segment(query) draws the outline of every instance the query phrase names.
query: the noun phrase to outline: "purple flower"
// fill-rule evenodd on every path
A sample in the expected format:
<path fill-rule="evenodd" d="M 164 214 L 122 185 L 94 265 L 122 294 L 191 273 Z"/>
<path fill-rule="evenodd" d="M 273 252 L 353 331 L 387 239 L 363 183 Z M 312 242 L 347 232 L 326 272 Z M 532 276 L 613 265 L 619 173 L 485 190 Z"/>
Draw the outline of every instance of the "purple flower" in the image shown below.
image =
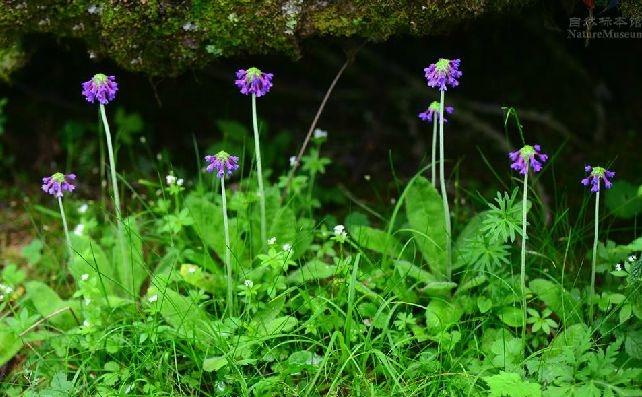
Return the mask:
<path fill-rule="evenodd" d="M 93 103 L 97 99 L 101 104 L 106 105 L 115 98 L 115 95 L 118 90 L 118 86 L 115 80 L 115 76 L 107 76 L 103 74 L 96 74 L 92 79 L 86 82 L 82 83 L 83 90 L 82 93 L 86 98 L 88 102 Z"/>
<path fill-rule="evenodd" d="M 591 192 L 600 192 L 600 186 L 602 180 L 604 182 L 604 186 L 608 189 L 612 187 L 612 182 L 607 178 L 612 178 L 615 176 L 615 172 L 607 170 L 602 167 L 593 167 L 589 165 L 585 166 L 585 171 L 590 174 L 585 178 L 580 181 L 585 186 L 591 185 Z"/>
<path fill-rule="evenodd" d="M 427 110 L 418 114 L 419 118 L 425 121 L 432 121 L 434 114 L 440 115 L 440 111 L 441 105 L 439 101 L 433 101 L 430 105 Z M 451 114 L 454 111 L 454 107 L 445 106 L 445 113 Z M 444 116 L 444 122 L 447 122 L 447 120 Z"/>
<path fill-rule="evenodd" d="M 548 155 L 540 153 L 540 145 L 525 145 L 524 147 L 517 151 L 509 153 L 509 157 L 513 163 L 511 164 L 511 168 L 517 171 L 521 174 L 527 174 L 529 167 L 532 168 L 533 172 L 539 172 L 542 168 L 542 163 L 547 161 Z"/>
<path fill-rule="evenodd" d="M 253 67 L 246 70 L 242 69 L 236 72 L 237 78 L 235 82 L 236 86 L 241 90 L 241 93 L 246 95 L 253 94 L 257 97 L 260 97 L 268 92 L 272 86 L 272 81 L 273 74 L 261 72 L 258 68 Z"/>
<path fill-rule="evenodd" d="M 462 74 L 462 72 L 458 70 L 460 63 L 460 59 L 448 60 L 450 59 L 440 58 L 436 64 L 432 64 L 427 68 L 424 69 L 426 78 L 430 87 L 437 87 L 442 91 L 447 90 L 447 84 L 454 88 L 460 84 L 457 80 Z"/>
<path fill-rule="evenodd" d="M 46 177 L 42 179 L 43 184 L 42 189 L 43 191 L 52 195 L 56 197 L 63 197 L 63 191 L 67 191 L 70 192 L 74 190 L 75 186 L 71 184 L 68 180 L 76 180 L 76 174 L 67 174 L 67 175 L 57 172 L 50 177 Z"/>
<path fill-rule="evenodd" d="M 224 178 L 226 171 L 228 176 L 231 176 L 233 171 L 239 168 L 239 166 L 237 163 L 239 159 L 237 156 L 233 156 L 224 151 L 221 151 L 217 153 L 218 154 L 205 156 L 205 159 L 209 164 L 206 169 L 209 172 L 213 172 L 215 168 L 217 171 L 217 177 Z"/>

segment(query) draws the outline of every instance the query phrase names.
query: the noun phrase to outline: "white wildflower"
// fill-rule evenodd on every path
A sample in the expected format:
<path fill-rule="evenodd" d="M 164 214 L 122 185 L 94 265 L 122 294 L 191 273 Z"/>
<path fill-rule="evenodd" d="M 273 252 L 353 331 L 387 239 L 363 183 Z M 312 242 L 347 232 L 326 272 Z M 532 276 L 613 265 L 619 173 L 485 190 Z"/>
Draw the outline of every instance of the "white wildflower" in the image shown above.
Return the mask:
<path fill-rule="evenodd" d="M 172 185 L 176 182 L 177 178 L 173 175 L 172 176 L 171 174 L 166 176 L 166 181 L 167 185 Z"/>
<path fill-rule="evenodd" d="M 619 263 L 618 262 L 615 266 L 615 270 L 618 271 L 622 271 L 622 265 Z"/>
<path fill-rule="evenodd" d="M 159 295 L 155 294 L 153 295 L 148 298 L 148 302 L 151 303 L 156 302 L 158 300 L 158 296 Z"/>
<path fill-rule="evenodd" d="M 83 214 L 87 212 L 88 208 L 88 204 L 84 203 L 86 204 L 82 204 L 78 209 L 78 213 Z"/>
<path fill-rule="evenodd" d="M 326 130 L 323 130 L 319 128 L 316 128 L 313 133 L 315 139 L 320 139 L 327 138 L 328 134 Z"/>
<path fill-rule="evenodd" d="M 292 251 L 292 247 L 291 244 L 287 243 L 285 243 L 282 247 L 283 251 L 289 252 Z"/>
<path fill-rule="evenodd" d="M 268 239 L 267 244 L 270 245 L 274 245 L 276 242 L 276 237 L 270 237 L 272 238 Z"/>
<path fill-rule="evenodd" d="M 244 281 L 244 285 L 248 288 L 252 288 L 254 284 L 252 280 L 247 279 Z"/>
<path fill-rule="evenodd" d="M 73 233 L 78 236 L 80 236 L 83 234 L 84 228 L 84 224 L 78 224 L 74 229 Z"/>
<path fill-rule="evenodd" d="M 82 275 L 81 276 L 81 280 L 84 281 L 88 280 L 89 278 L 89 274 L 84 274 Z"/>
<path fill-rule="evenodd" d="M 291 156 L 289 159 L 289 163 L 291 167 L 294 167 L 296 165 L 297 161 L 296 158 L 297 160 L 296 156 Z"/>

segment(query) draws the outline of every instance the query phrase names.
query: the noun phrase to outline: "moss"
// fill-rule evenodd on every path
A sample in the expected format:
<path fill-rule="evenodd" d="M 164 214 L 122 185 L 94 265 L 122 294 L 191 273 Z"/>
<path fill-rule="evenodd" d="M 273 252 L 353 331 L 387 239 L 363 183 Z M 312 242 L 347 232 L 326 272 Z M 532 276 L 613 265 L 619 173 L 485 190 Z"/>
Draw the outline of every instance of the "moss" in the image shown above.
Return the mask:
<path fill-rule="evenodd" d="M 476 0 L 415 2 L 408 0 L 340 0 L 332 1 L 266 0 L 262 2 L 239 0 L 72 0 L 44 4 L 37 0 L 11 0 L 0 3 L 0 43 L 13 43 L 24 35 L 34 33 L 47 33 L 59 38 L 73 38 L 84 41 L 91 56 L 109 58 L 125 69 L 144 72 L 150 75 L 175 75 L 187 69 L 201 67 L 217 57 L 243 54 L 282 53 L 292 57 L 299 57 L 299 40 L 313 36 L 357 36 L 373 40 L 384 40 L 392 35 L 408 33 L 427 35 L 443 33 L 471 19 L 490 12 L 497 12 L 531 2 L 527 0 L 510 2 L 506 0 L 491 2 Z"/>

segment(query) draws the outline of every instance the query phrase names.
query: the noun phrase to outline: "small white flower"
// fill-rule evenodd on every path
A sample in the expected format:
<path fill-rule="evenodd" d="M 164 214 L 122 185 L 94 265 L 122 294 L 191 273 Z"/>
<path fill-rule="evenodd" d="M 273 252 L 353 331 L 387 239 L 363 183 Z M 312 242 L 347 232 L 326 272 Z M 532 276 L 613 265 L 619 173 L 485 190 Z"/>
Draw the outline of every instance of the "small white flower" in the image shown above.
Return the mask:
<path fill-rule="evenodd" d="M 157 161 L 161 161 L 163 158 L 162 153 L 158 153 L 156 156 Z"/>
<path fill-rule="evenodd" d="M 225 390 L 225 383 L 221 381 L 217 381 L 216 383 L 216 387 L 219 392 L 224 392 Z"/>
<path fill-rule="evenodd" d="M 633 254 L 631 255 L 627 258 L 628 262 L 633 263 L 631 262 L 635 262 L 638 258 L 637 255 Z"/>
<path fill-rule="evenodd" d="M 195 273 L 197 269 L 196 266 L 191 266 L 188 268 L 188 272 L 191 273 Z"/>
<path fill-rule="evenodd" d="M 86 204 L 82 204 L 78 209 L 78 213 L 83 214 L 87 212 L 88 208 L 88 204 L 84 203 Z"/>
<path fill-rule="evenodd" d="M 364 178 L 366 181 L 370 181 L 371 179 L 371 175 L 367 174 L 365 176 L 364 174 Z"/>
<path fill-rule="evenodd" d="M 102 11 L 100 6 L 98 5 L 90 5 L 92 6 L 88 7 L 87 12 L 91 14 L 100 14 L 101 12 Z"/>
<path fill-rule="evenodd" d="M 141 144 L 145 144 L 146 142 L 146 138 L 145 136 L 141 136 L 139 139 L 139 140 Z"/>
<path fill-rule="evenodd" d="M 84 302 L 87 307 L 91 302 L 91 299 L 89 298 L 85 298 Z"/>
<path fill-rule="evenodd" d="M 175 183 L 177 178 L 173 175 L 167 175 L 166 178 L 166 183 L 171 186 L 172 185 Z"/>
<path fill-rule="evenodd" d="M 88 320 L 84 320 L 83 325 L 83 326 L 88 328 L 89 326 L 90 328 L 90 324 Z"/>
<path fill-rule="evenodd" d="M 148 302 L 152 303 L 157 301 L 158 300 L 158 296 L 159 295 L 155 294 L 153 295 L 148 298 Z"/>
<path fill-rule="evenodd" d="M 314 131 L 314 138 L 316 139 L 327 138 L 328 134 L 326 130 L 323 130 L 319 128 L 316 128 Z"/>
<path fill-rule="evenodd" d="M 622 265 L 619 263 L 618 262 L 615 266 L 616 271 L 622 271 Z"/>
<path fill-rule="evenodd" d="M 244 281 L 244 285 L 248 288 L 252 288 L 253 286 L 254 285 L 252 280 L 247 279 Z"/>
<path fill-rule="evenodd" d="M 291 167 L 294 167 L 296 164 L 297 163 L 296 156 L 291 156 L 289 159 L 289 163 Z"/>
<path fill-rule="evenodd" d="M 282 246 L 283 251 L 290 252 L 292 249 L 292 245 L 287 243 Z"/>
<path fill-rule="evenodd" d="M 12 287 L 10 287 L 6 286 L 4 292 L 7 294 L 9 294 L 13 292 L 13 291 Z"/>
<path fill-rule="evenodd" d="M 176 183 L 178 186 L 182 186 L 184 183 L 184 182 L 183 178 L 178 178 L 180 179 L 177 179 Z"/>
<path fill-rule="evenodd" d="M 73 233 L 78 236 L 80 236 L 83 234 L 84 228 L 84 224 L 78 224 L 74 229 Z"/>
<path fill-rule="evenodd" d="M 270 237 L 272 238 L 268 239 L 267 244 L 270 245 L 274 245 L 276 242 L 276 237 Z"/>
<path fill-rule="evenodd" d="M 81 276 L 81 280 L 85 281 L 88 280 L 89 276 L 89 274 L 84 274 L 82 275 Z"/>
<path fill-rule="evenodd" d="M 0 294 L 0 300 L 1 302 L 4 298 L 4 295 Z"/>
<path fill-rule="evenodd" d="M 337 236 L 338 235 L 343 233 L 345 229 L 344 225 L 339 224 L 334 227 L 334 232 Z"/>

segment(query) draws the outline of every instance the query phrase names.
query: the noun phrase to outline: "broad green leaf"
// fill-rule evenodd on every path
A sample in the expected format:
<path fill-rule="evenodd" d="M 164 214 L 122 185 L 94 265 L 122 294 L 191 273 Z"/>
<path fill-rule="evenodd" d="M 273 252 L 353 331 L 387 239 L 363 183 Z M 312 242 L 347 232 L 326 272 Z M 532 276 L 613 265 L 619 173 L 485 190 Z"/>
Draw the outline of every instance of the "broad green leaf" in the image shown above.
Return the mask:
<path fill-rule="evenodd" d="M 437 191 L 428 180 L 422 177 L 417 177 L 406 189 L 406 213 L 413 235 L 415 243 L 433 273 L 438 280 L 445 280 L 447 271 L 447 240 L 442 199 Z"/>
<path fill-rule="evenodd" d="M 426 309 L 426 327 L 430 333 L 437 334 L 442 331 L 445 331 L 450 326 L 458 322 L 464 312 L 457 304 L 439 299 L 431 300 Z"/>
<path fill-rule="evenodd" d="M 619 316 L 619 320 L 620 324 L 621 324 L 628 320 L 632 315 L 632 307 L 630 304 L 626 304 L 620 309 Z"/>
<path fill-rule="evenodd" d="M 292 316 L 282 316 L 271 319 L 256 319 L 251 322 L 248 327 L 248 331 L 249 335 L 262 337 L 263 336 L 269 336 L 287 333 L 288 332 L 295 328 L 298 323 L 297 319 Z"/>
<path fill-rule="evenodd" d="M 638 360 L 642 360 L 642 331 L 629 331 L 626 335 L 624 346 L 625 346 L 625 350 L 628 356 L 634 359 Z"/>
<path fill-rule="evenodd" d="M 4 322 L 0 320 L 0 367 L 6 363 L 21 349 L 23 345 L 22 341 Z"/>
<path fill-rule="evenodd" d="M 192 300 L 165 286 L 165 281 L 155 276 L 152 286 L 148 290 L 148 296 L 158 295 L 157 301 L 152 303 L 161 314 L 167 323 L 174 327 L 180 336 L 205 342 L 208 338 L 208 330 L 209 316 Z"/>
<path fill-rule="evenodd" d="M 608 189 L 605 195 L 605 206 L 609 209 L 611 213 L 620 218 L 631 218 L 638 214 L 642 211 L 642 195 L 639 188 L 626 181 L 615 181 L 610 189 Z"/>
<path fill-rule="evenodd" d="M 115 264 L 115 271 L 119 281 L 124 291 L 120 291 L 119 295 L 125 294 L 125 297 L 131 298 L 135 298 L 139 296 L 141 287 L 144 281 L 148 276 L 148 272 L 143 261 L 142 237 L 134 218 L 130 217 L 123 220 L 124 236 L 124 254 L 126 258 L 125 264 L 120 260 L 114 260 Z M 120 258 L 122 254 L 118 250 L 118 246 L 114 250 L 114 258 Z"/>
<path fill-rule="evenodd" d="M 310 369 L 322 362 L 323 358 L 314 353 L 306 350 L 302 350 L 291 353 L 286 363 L 288 373 L 293 374 L 298 373 L 305 369 L 309 370 Z"/>
<path fill-rule="evenodd" d="M 86 274 L 91 278 L 99 279 L 98 286 L 105 297 L 122 294 L 123 290 L 119 284 L 116 272 L 116 268 L 108 259 L 101 247 L 89 237 L 84 235 L 79 236 L 75 234 L 70 234 L 72 249 L 76 253 L 69 266 L 70 271 L 77 283 L 81 280 L 83 275 Z"/>
<path fill-rule="evenodd" d="M 473 239 L 482 232 L 480 231 L 483 225 L 482 223 L 487 211 L 485 211 L 476 215 L 470 219 L 453 244 L 453 266 L 456 268 L 461 267 L 467 264 L 466 257 L 462 254 L 466 251 L 464 248 L 469 241 Z"/>
<path fill-rule="evenodd" d="M 354 226 L 349 229 L 351 235 L 360 246 L 378 253 L 387 255 L 394 258 L 399 256 L 403 250 L 401 243 L 395 238 L 384 231 L 367 226 Z"/>
<path fill-rule="evenodd" d="M 317 259 L 313 259 L 301 267 L 295 270 L 288 275 L 288 282 L 296 284 L 301 284 L 310 281 L 314 281 L 327 278 L 332 276 L 336 273 L 337 265 L 330 265 Z"/>
<path fill-rule="evenodd" d="M 530 290 L 552 310 L 562 321 L 565 326 L 580 323 L 582 322 L 581 315 L 581 307 L 580 303 L 560 285 L 544 279 L 534 279 L 529 284 Z"/>
<path fill-rule="evenodd" d="M 441 281 L 437 281 L 435 282 L 431 282 L 427 283 L 424 289 L 424 293 L 429 296 L 448 296 L 451 290 L 457 287 L 457 284 L 453 282 Z"/>
<path fill-rule="evenodd" d="M 223 223 L 222 207 L 201 198 L 190 196 L 185 200 L 185 207 L 189 210 L 194 222 L 193 226 L 201 240 L 217 254 L 219 258 L 225 258 L 225 239 L 222 237 L 224 232 Z M 239 232 L 236 220 L 230 217 L 229 222 L 230 243 L 232 254 L 232 258 L 243 258 L 244 245 L 239 236 Z M 232 260 L 234 268 L 236 261 Z"/>
<path fill-rule="evenodd" d="M 66 330 L 78 325 L 69 310 L 59 311 L 67 307 L 71 308 L 78 317 L 80 314 L 78 301 L 71 302 L 62 300 L 55 291 L 45 284 L 38 281 L 30 281 L 25 284 L 28 296 L 35 308 L 42 317 L 47 317 L 58 311 L 59 313 L 50 317 L 47 322 Z"/>
<path fill-rule="evenodd" d="M 403 260 L 395 260 L 394 263 L 395 268 L 399 274 L 403 277 L 410 277 L 416 280 L 427 284 L 436 281 L 435 277 L 430 273 L 411 263 L 407 261 Z"/>
<path fill-rule="evenodd" d="M 496 375 L 481 377 L 487 383 L 490 389 L 488 396 L 493 397 L 541 397 L 542 395 L 540 384 L 524 381 L 519 374 L 500 371 L 500 373 Z"/>
<path fill-rule="evenodd" d="M 522 309 L 516 307 L 510 306 L 505 306 L 499 311 L 498 316 L 503 322 L 509 326 L 514 327 L 519 327 L 523 325 L 523 313 Z"/>
<path fill-rule="evenodd" d="M 203 370 L 207 372 L 217 371 L 219 370 L 228 364 L 228 362 L 226 358 L 222 356 L 213 356 L 215 357 L 206 358 L 203 363 Z"/>
<path fill-rule="evenodd" d="M 492 307 L 493 303 L 491 299 L 483 296 L 479 296 L 477 299 L 477 306 L 480 311 L 482 314 L 488 312 Z"/>
<path fill-rule="evenodd" d="M 479 286 L 485 283 L 488 279 L 489 278 L 485 275 L 480 275 L 472 278 L 466 281 L 461 285 L 459 287 L 455 293 L 460 294 L 467 291 L 471 289 Z"/>

